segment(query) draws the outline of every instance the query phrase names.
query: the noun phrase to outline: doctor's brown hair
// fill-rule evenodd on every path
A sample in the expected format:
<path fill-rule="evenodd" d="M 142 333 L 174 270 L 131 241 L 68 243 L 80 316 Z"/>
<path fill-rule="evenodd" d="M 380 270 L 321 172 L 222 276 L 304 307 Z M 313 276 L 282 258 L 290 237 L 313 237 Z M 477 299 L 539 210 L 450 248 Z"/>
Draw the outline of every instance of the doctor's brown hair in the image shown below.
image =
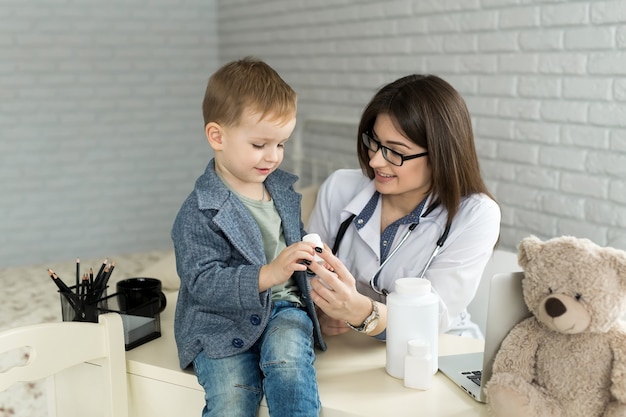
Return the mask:
<path fill-rule="evenodd" d="M 427 159 L 432 169 L 432 183 L 429 192 L 435 196 L 448 213 L 447 223 L 450 224 L 458 211 L 461 199 L 470 194 L 483 193 L 495 200 L 488 191 L 481 176 L 478 158 L 476 153 L 470 115 L 463 98 L 449 83 L 434 75 L 409 75 L 383 86 L 375 95 L 363 111 L 358 130 L 357 151 L 361 169 L 370 179 L 374 179 L 374 171 L 369 165 L 370 159 L 367 148 L 360 139 L 363 133 L 371 134 L 378 114 L 386 114 L 390 116 L 399 132 L 403 133 L 409 140 L 428 151 Z"/>

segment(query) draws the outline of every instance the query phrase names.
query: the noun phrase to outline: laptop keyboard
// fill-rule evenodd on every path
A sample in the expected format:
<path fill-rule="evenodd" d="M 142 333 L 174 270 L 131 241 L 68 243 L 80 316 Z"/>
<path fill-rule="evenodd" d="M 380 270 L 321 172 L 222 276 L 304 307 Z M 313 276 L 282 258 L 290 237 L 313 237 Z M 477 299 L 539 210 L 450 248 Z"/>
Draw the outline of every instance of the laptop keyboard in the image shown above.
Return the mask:
<path fill-rule="evenodd" d="M 467 371 L 461 373 L 466 376 L 469 379 L 477 385 L 480 386 L 481 384 L 481 371 Z"/>

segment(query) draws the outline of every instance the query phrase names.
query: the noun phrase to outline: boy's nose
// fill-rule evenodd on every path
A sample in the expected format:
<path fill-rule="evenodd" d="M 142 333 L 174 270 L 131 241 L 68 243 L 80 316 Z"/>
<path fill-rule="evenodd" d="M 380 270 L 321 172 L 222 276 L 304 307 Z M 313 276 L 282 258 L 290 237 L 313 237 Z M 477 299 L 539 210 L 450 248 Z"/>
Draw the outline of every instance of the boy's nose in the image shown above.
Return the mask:
<path fill-rule="evenodd" d="M 267 150 L 264 155 L 265 156 L 265 160 L 275 162 L 273 161 L 277 161 L 279 157 L 278 152 L 279 152 L 278 149 L 274 148 L 271 148 Z"/>

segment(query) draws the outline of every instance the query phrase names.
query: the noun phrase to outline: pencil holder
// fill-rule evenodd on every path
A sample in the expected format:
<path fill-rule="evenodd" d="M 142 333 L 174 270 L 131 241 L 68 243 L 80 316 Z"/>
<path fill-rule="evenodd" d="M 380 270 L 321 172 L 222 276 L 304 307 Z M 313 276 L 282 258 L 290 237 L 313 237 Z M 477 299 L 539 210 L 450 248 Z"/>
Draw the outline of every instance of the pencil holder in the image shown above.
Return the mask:
<path fill-rule="evenodd" d="M 67 321 L 98 322 L 98 317 L 102 309 L 107 309 L 108 300 L 107 299 L 107 288 L 102 289 L 97 292 L 90 292 L 78 295 L 73 291 L 75 287 L 70 287 L 71 292 L 59 292 L 60 296 L 61 306 L 62 320 Z"/>
<path fill-rule="evenodd" d="M 106 288 L 100 292 L 100 298 L 86 298 L 82 299 L 73 292 L 60 292 L 61 309 L 63 321 L 98 322 L 98 315 L 112 312 L 120 314 L 124 328 L 125 350 L 130 350 L 145 343 L 161 336 L 160 320 L 161 304 L 160 299 L 154 299 L 129 309 L 124 306 L 128 305 L 124 300 L 125 295 L 121 293 L 115 293 L 107 296 Z M 122 307 L 119 305 L 122 300 Z"/>

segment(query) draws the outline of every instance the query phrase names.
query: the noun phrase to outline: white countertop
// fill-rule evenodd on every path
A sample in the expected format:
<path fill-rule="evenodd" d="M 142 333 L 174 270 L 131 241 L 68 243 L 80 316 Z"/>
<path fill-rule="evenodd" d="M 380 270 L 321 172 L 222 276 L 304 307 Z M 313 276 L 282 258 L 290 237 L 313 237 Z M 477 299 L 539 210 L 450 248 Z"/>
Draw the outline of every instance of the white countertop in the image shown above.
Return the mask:
<path fill-rule="evenodd" d="M 488 416 L 487 407 L 475 401 L 440 373 L 435 374 L 433 388 L 427 391 L 421 391 L 405 388 L 402 381 L 389 376 L 385 370 L 385 343 L 352 331 L 343 335 L 326 338 L 328 350 L 317 354 L 316 365 L 320 394 L 325 416 L 335 415 L 390 416 L 398 417 L 419 415 L 436 416 Z M 176 303 L 176 293 L 170 293 L 166 310 L 161 315 L 161 337 L 127 352 L 127 369 L 129 373 L 159 380 L 196 390 L 203 391 L 192 371 L 179 369 L 173 332 L 173 316 Z M 439 355 L 482 351 L 483 341 L 447 335 L 440 335 Z"/>

